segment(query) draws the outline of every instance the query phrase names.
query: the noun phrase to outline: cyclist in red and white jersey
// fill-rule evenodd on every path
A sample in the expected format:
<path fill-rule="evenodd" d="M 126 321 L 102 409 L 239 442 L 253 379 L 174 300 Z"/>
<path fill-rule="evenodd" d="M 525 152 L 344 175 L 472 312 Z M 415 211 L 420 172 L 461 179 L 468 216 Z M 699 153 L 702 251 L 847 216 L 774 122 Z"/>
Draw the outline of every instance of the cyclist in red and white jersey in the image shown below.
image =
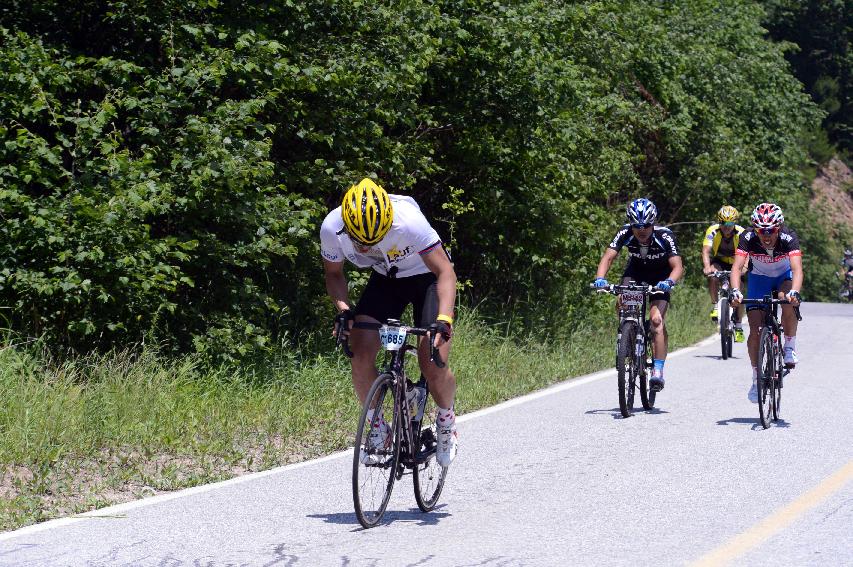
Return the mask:
<path fill-rule="evenodd" d="M 381 345 L 376 330 L 353 328 L 353 322 L 384 323 L 388 318 L 399 319 L 408 304 L 412 304 L 415 327 L 433 327 L 437 332 L 434 343 L 442 359 L 448 361 L 451 340 L 456 288 L 456 274 L 440 238 L 411 197 L 389 194 L 367 177 L 347 191 L 340 206 L 331 211 L 322 223 L 320 234 L 326 289 L 339 313 L 335 321 L 350 335 L 352 381 L 359 400 L 363 403 L 371 385 L 377 377 L 376 357 Z M 447 365 L 442 369 L 430 362 L 430 349 L 426 339 L 421 339 L 418 352 L 419 365 L 438 408 L 436 458 L 440 465 L 447 467 L 456 455 L 457 437 L 453 407 L 457 381 Z M 351 308 L 344 268 L 344 259 L 362 268 L 372 267 L 371 276 L 356 306 Z M 387 445 L 390 440 L 388 424 L 381 418 L 369 439 L 375 445 Z"/>
<path fill-rule="evenodd" d="M 798 361 L 796 346 L 797 319 L 793 308 L 801 302 L 800 293 L 803 281 L 802 254 L 797 234 L 785 224 L 781 207 L 772 203 L 762 203 L 755 208 L 751 217 L 752 228 L 741 235 L 730 277 L 732 305 L 737 307 L 744 296 L 740 293 L 741 271 L 748 261 L 752 262 L 749 275 L 748 299 L 759 299 L 775 291 L 791 302 L 782 306 L 782 322 L 785 333 L 784 350 L 784 359 L 786 367 L 793 368 Z M 756 382 L 760 327 L 763 319 L 759 306 L 750 305 L 747 310 L 750 332 L 747 343 L 750 360 L 752 364 L 752 386 L 748 394 L 748 399 L 756 404 L 758 400 Z"/>

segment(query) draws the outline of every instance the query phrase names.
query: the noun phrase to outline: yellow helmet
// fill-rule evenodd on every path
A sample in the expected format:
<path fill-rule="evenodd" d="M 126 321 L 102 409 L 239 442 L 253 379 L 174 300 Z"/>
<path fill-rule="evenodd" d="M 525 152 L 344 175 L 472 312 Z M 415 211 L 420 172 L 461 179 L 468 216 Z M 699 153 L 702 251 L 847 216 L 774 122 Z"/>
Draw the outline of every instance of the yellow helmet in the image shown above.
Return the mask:
<path fill-rule="evenodd" d="M 718 211 L 717 215 L 717 219 L 721 222 L 729 222 L 733 223 L 737 220 L 739 216 L 739 212 L 734 207 L 729 205 L 725 205 Z"/>
<path fill-rule="evenodd" d="M 350 237 L 362 244 L 373 245 L 380 241 L 390 229 L 393 221 L 393 208 L 389 197 L 386 191 L 369 178 L 364 178 L 358 184 L 351 186 L 343 198 L 341 212 L 346 231 Z"/>

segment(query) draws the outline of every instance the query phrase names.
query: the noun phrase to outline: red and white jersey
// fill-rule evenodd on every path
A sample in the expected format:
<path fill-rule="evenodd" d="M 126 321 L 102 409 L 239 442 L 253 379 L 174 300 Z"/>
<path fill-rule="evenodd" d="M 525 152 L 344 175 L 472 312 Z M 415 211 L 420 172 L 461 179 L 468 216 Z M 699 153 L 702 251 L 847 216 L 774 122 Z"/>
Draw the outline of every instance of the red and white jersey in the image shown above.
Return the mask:
<path fill-rule="evenodd" d="M 765 249 L 753 228 L 746 230 L 740 237 L 736 255 L 752 261 L 751 273 L 775 278 L 784 274 L 791 269 L 790 262 L 790 257 L 797 256 L 802 256 L 798 237 L 793 230 L 784 225 L 780 231 L 779 236 L 773 249 Z"/>
<path fill-rule="evenodd" d="M 322 258 L 331 262 L 342 262 L 346 259 L 359 267 L 371 267 L 380 274 L 395 277 L 407 277 L 426 273 L 430 271 L 421 257 L 441 245 L 441 240 L 421 211 L 415 200 L 409 196 L 389 195 L 393 208 L 393 222 L 389 231 L 381 241 L 371 247 L 364 253 L 357 251 L 352 242 L 343 229 L 344 225 L 339 206 L 328 214 L 322 224 L 320 233 Z"/>

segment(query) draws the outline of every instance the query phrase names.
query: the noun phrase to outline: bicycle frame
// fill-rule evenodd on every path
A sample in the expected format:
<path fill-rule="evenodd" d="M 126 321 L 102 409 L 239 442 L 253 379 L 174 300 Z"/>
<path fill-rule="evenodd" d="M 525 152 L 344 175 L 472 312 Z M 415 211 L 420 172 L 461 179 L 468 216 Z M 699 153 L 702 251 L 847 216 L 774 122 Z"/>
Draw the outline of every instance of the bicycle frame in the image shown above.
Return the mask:
<path fill-rule="evenodd" d="M 771 420 L 776 422 L 779 418 L 779 409 L 781 405 L 781 391 L 783 387 L 783 379 L 790 371 L 784 364 L 782 352 L 782 338 L 784 329 L 778 318 L 778 306 L 791 303 L 786 299 L 774 299 L 772 295 L 766 295 L 761 299 L 745 299 L 741 302 L 746 305 L 758 305 L 763 313 L 763 320 L 759 331 L 760 335 L 758 350 L 758 375 L 757 380 L 759 400 L 758 401 L 760 422 L 764 428 L 768 428 Z M 799 306 L 794 307 L 797 319 L 801 320 Z M 765 357 L 770 365 L 766 368 L 764 363 Z M 769 342 L 770 352 L 766 351 Z"/>
<path fill-rule="evenodd" d="M 598 291 L 619 296 L 619 321 L 616 342 L 616 362 L 620 409 L 622 416 L 626 418 L 630 416 L 637 384 L 636 381 L 638 377 L 643 408 L 649 410 L 653 408 L 656 392 L 648 387 L 648 379 L 652 362 L 649 356 L 650 325 L 647 315 L 649 298 L 656 290 L 648 285 L 632 284 L 613 284 L 603 288 L 592 288 Z M 634 345 L 623 344 L 623 330 L 628 324 L 631 328 L 627 331 L 633 334 Z"/>
<path fill-rule="evenodd" d="M 398 480 L 402 475 L 404 466 L 410 469 L 425 462 L 435 450 L 418 455 L 420 423 L 412 418 L 407 398 L 407 385 L 409 381 L 405 372 L 405 357 L 407 353 L 417 356 L 418 346 L 408 343 L 408 336 L 426 337 L 430 344 L 430 361 L 440 368 L 446 365 L 441 359 L 438 350 L 433 344 L 435 334 L 429 329 L 407 326 L 395 319 L 388 319 L 384 324 L 360 322 L 354 324 L 354 328 L 379 331 L 381 338 L 384 331 L 392 336 L 398 336 L 401 331 L 405 336 L 403 343 L 386 343 L 383 347 L 385 354 L 384 370 L 380 374 L 387 373 L 393 377 L 393 387 L 394 403 L 399 409 L 401 417 L 400 422 L 403 426 L 401 431 L 402 443 L 399 467 L 396 473 Z M 424 388 L 426 398 L 430 395 L 428 384 L 423 376 L 413 385 Z M 347 347 L 346 341 L 339 339 L 342 344 Z M 389 462 L 378 466 L 391 466 Z M 349 353 L 349 349 L 345 348 L 345 352 Z"/>

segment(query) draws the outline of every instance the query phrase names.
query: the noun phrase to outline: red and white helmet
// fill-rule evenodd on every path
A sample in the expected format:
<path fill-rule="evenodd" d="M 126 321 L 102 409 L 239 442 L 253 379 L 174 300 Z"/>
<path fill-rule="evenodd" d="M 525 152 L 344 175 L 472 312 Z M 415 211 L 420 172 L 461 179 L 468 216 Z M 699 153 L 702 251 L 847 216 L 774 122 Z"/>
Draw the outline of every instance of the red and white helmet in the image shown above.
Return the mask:
<path fill-rule="evenodd" d="M 753 210 L 751 217 L 751 224 L 757 228 L 776 228 L 781 226 L 784 222 L 784 217 L 781 209 L 778 205 L 771 203 L 761 203 Z"/>

